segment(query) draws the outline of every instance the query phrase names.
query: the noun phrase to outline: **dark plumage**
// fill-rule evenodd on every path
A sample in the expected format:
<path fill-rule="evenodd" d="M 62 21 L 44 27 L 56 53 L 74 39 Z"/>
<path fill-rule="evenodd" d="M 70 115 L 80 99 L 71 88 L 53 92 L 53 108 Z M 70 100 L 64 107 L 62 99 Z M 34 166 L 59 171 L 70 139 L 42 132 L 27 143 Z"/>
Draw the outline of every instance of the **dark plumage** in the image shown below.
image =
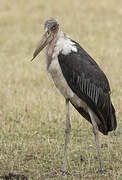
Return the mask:
<path fill-rule="evenodd" d="M 76 93 L 78 97 L 85 101 L 90 108 L 94 111 L 100 120 L 101 124 L 97 124 L 100 132 L 101 131 L 104 135 L 107 135 L 109 131 L 115 130 L 117 125 L 116 121 L 115 112 L 114 108 L 110 99 L 110 88 L 109 83 L 105 75 L 102 70 L 101 70 L 97 64 L 79 44 L 74 41 L 73 41 L 78 51 L 76 52 L 72 52 L 67 55 L 63 55 L 61 52 L 58 57 L 62 72 L 68 84 L 72 90 L 72 91 Z M 89 114 L 84 109 L 77 107 L 73 104 L 73 106 L 77 109 L 80 114 L 84 116 L 87 120 L 91 122 Z"/>

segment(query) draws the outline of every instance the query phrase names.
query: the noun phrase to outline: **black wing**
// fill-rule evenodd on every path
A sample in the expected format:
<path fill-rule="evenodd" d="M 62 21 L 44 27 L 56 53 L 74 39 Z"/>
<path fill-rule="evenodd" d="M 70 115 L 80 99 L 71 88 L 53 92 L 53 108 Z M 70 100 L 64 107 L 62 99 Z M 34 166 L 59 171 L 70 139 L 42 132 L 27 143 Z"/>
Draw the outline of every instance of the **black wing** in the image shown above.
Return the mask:
<path fill-rule="evenodd" d="M 97 64 L 87 53 L 79 44 L 73 41 L 74 42 L 77 49 L 77 52 L 72 52 L 67 55 L 63 55 L 61 52 L 58 57 L 58 58 L 60 66 L 61 66 L 62 72 L 70 88 L 75 92 L 78 97 L 85 101 L 88 105 L 96 114 L 102 123 L 97 125 L 99 129 L 103 134 L 107 134 L 107 132 L 112 130 L 116 128 L 116 124 L 115 111 L 112 105 L 110 98 L 110 89 L 108 81 L 105 75 L 102 70 L 101 70 Z M 73 103 L 73 105 L 87 120 L 91 122 L 89 115 L 89 114 L 82 109 L 78 107 L 76 107 Z"/>

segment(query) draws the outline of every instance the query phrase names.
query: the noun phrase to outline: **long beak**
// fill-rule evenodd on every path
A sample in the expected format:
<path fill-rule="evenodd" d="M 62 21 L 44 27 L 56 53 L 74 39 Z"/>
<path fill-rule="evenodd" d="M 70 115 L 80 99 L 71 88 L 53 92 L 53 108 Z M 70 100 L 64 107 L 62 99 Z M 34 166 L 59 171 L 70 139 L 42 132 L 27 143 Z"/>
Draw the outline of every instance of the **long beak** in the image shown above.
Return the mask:
<path fill-rule="evenodd" d="M 48 40 L 50 36 L 50 35 L 51 34 L 46 31 L 42 37 L 42 38 L 39 43 L 34 53 L 33 54 L 33 58 L 30 60 L 33 61 L 34 59 L 40 52 L 48 43 Z"/>

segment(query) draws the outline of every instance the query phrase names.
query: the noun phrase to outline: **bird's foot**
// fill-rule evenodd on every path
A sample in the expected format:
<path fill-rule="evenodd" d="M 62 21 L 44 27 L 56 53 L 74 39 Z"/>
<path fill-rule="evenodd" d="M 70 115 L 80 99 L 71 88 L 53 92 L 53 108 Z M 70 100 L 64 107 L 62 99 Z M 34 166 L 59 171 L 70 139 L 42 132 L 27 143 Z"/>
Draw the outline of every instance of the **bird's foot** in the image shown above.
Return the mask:
<path fill-rule="evenodd" d="M 69 171 L 63 170 L 61 169 L 60 171 L 63 176 L 67 175 L 70 176 L 71 176 L 71 173 Z"/>
<path fill-rule="evenodd" d="M 105 172 L 105 169 L 101 168 L 97 170 L 96 173 L 101 173 Z"/>

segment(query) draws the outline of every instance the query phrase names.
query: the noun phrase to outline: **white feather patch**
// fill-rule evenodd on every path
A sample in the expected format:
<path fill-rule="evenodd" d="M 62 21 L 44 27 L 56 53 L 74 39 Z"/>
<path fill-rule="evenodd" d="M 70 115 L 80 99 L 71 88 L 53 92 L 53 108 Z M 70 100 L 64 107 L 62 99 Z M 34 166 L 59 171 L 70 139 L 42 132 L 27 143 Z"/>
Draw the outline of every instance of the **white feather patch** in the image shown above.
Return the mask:
<path fill-rule="evenodd" d="M 54 49 L 54 56 L 56 54 L 57 56 L 60 52 L 64 55 L 65 55 L 69 54 L 71 51 L 76 52 L 77 52 L 77 48 L 75 47 L 75 43 L 71 41 L 69 37 L 65 35 L 63 34 L 65 33 L 61 33 L 57 41 L 56 45 Z"/>

